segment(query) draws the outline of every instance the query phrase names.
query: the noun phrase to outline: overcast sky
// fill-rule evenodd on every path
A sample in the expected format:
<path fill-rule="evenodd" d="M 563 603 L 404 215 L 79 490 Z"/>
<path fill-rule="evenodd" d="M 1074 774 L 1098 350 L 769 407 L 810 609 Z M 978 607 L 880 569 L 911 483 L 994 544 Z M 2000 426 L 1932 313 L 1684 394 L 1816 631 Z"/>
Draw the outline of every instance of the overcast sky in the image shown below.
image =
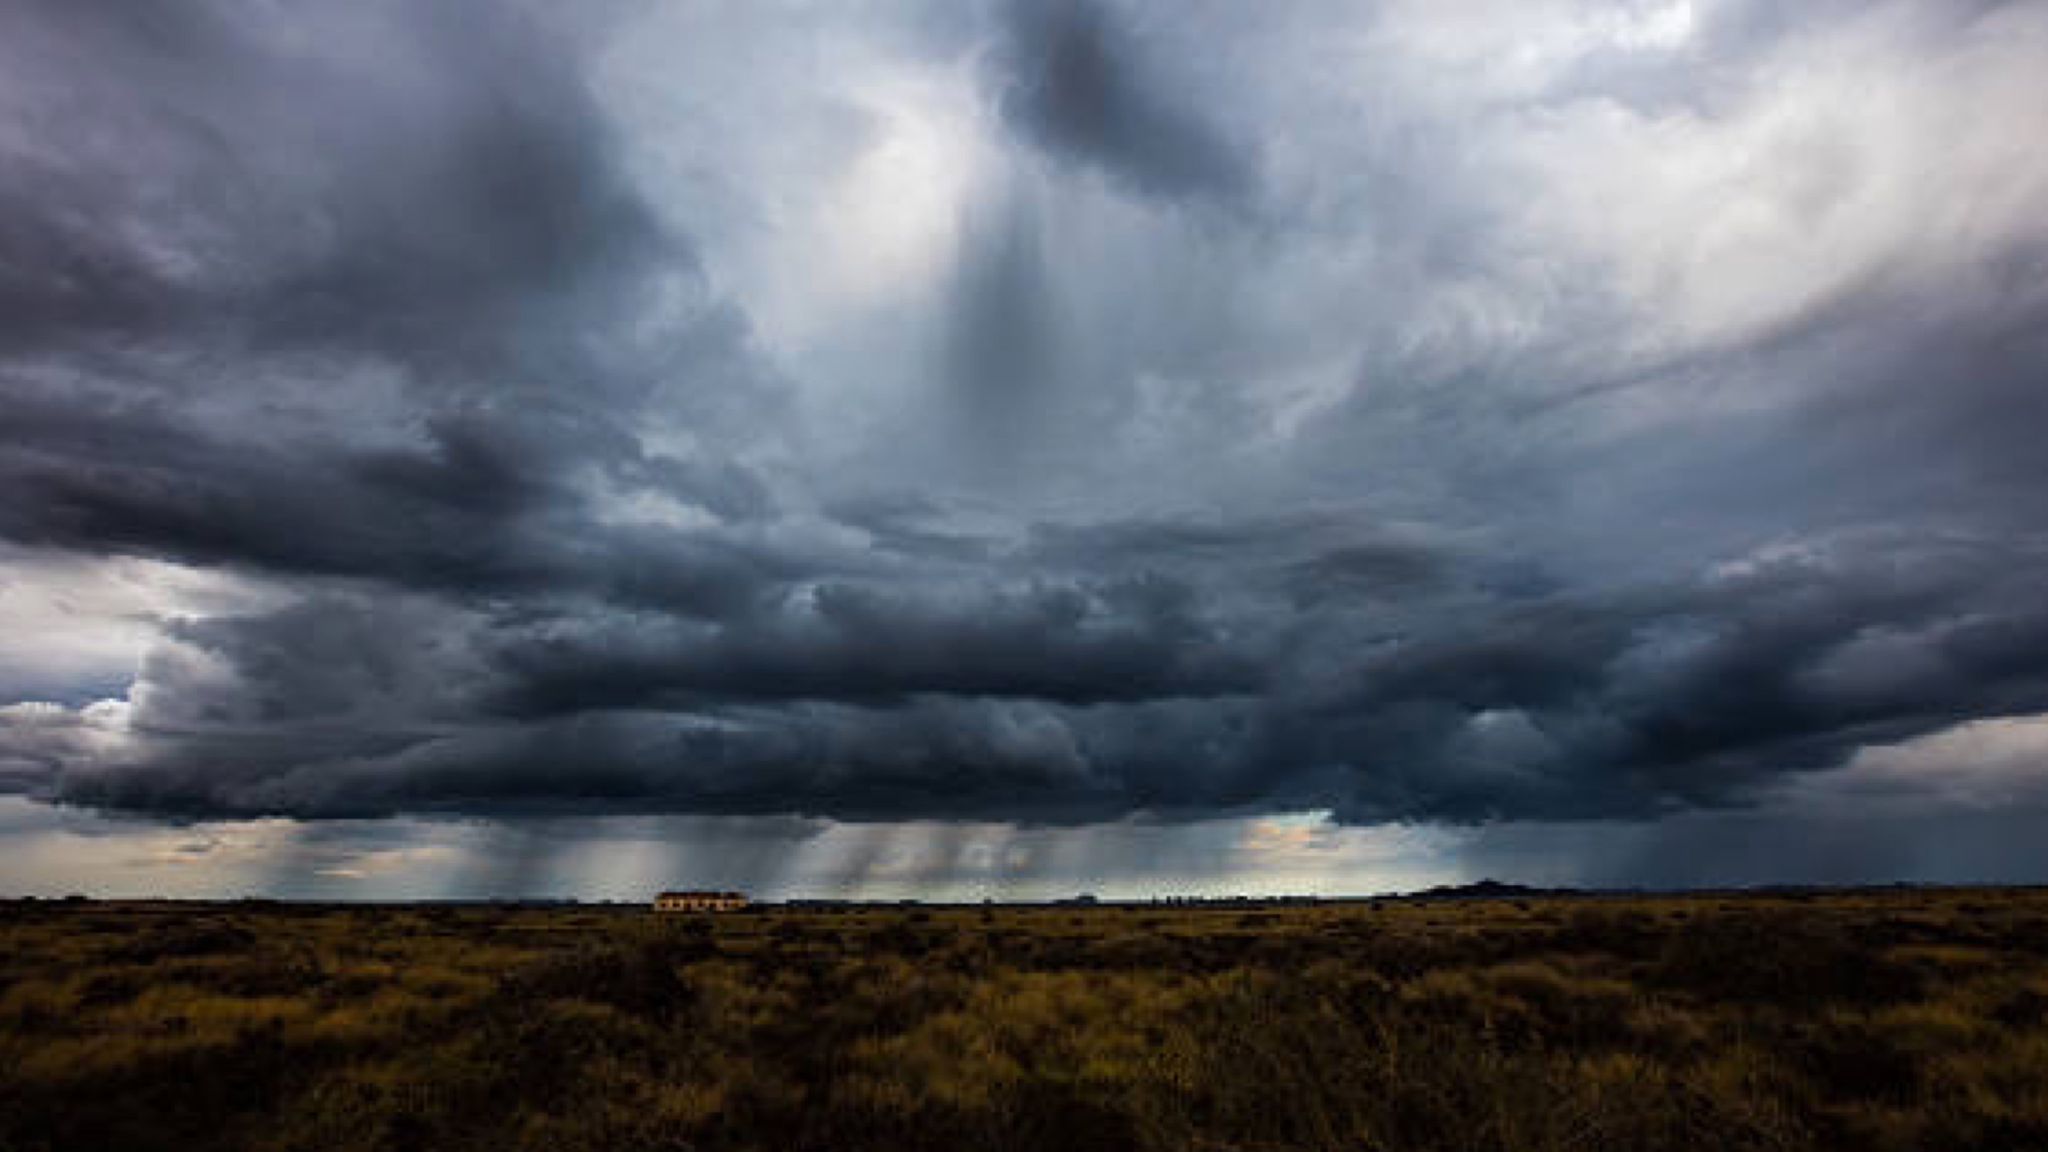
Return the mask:
<path fill-rule="evenodd" d="M 2048 878 L 2048 367 L 2048 3 L 1933 0 L 1087 2 L 91 4 L 25 0 L 0 7 L 0 889 L 14 893 L 639 896 L 661 885 L 721 885 L 771 894 L 946 896 L 1380 890 L 1479 877 L 1600 885 Z"/>

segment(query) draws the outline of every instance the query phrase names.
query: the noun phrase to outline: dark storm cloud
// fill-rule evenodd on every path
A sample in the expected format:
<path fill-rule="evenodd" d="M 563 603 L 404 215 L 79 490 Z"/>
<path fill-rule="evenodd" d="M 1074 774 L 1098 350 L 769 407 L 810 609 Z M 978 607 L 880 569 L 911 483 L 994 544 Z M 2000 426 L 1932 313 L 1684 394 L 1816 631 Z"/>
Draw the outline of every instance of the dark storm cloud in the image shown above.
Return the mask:
<path fill-rule="evenodd" d="M 109 546 L 203 563 L 243 563 L 289 571 L 390 576 L 411 582 L 460 584 L 517 581 L 524 559 L 502 537 L 548 496 L 548 483 L 502 429 L 447 420 L 427 432 L 432 446 L 419 451 L 337 451 L 329 444 L 302 446 L 235 443 L 184 426 L 159 407 L 97 411 L 75 400 L 19 396 L 10 404 L 11 433 L 4 458 L 10 488 L 24 496 L 3 513 L 8 536 L 29 543 L 64 547 Z M 385 516 L 332 516 L 333 510 L 377 507 Z M 109 461 L 104 467 L 83 466 L 95 456 Z"/>
<path fill-rule="evenodd" d="M 1291 753 L 1350 758 L 1354 763 L 1409 762 L 1414 776 L 1358 774 L 1362 816 L 1378 805 L 1421 803 L 1453 819 L 1523 814 L 1646 814 L 1662 808 L 1736 803 L 1784 773 L 1832 767 L 1866 744 L 1899 741 L 1983 714 L 2024 713 L 2048 704 L 2048 667 L 2033 647 L 2048 622 L 2025 590 L 2041 573 L 2038 555 L 2019 573 L 2004 569 L 2014 559 L 1994 546 L 1928 550 L 1891 543 L 1875 553 L 1850 547 L 1820 564 L 1792 563 L 1656 595 L 1522 608 L 1490 619 L 1484 631 L 1444 643 L 1401 646 L 1357 669 L 1357 678 L 1314 706 L 1324 720 L 1292 723 L 1293 738 L 1335 740 L 1335 746 Z"/>
<path fill-rule="evenodd" d="M 821 584 L 788 611 L 710 626 L 665 627 L 630 618 L 566 636 L 557 632 L 508 645 L 497 657 L 517 687 L 506 703 L 513 713 L 542 713 L 701 700 L 830 700 L 878 703 L 920 695 L 1027 698 L 1077 704 L 1246 692 L 1258 686 L 1259 670 L 1246 654 L 1229 650 L 1197 611 L 1190 590 L 1160 576 L 1094 586 L 1042 583 L 1014 591 L 994 590 L 952 603 L 940 594 L 904 595 L 844 584 Z"/>
<path fill-rule="evenodd" d="M 0 18 L 0 539 L 83 562 L 147 555 L 251 591 L 192 620 L 166 610 L 122 700 L 0 710 L 0 786 L 48 800 L 183 817 L 640 812 L 1070 822 L 1319 809 L 1353 822 L 1625 819 L 1741 807 L 1880 745 L 2048 707 L 2043 241 L 2028 171 L 1980 117 L 1937 133 L 1953 172 L 1923 203 L 1912 118 L 1876 124 L 1796 88 L 1832 74 L 1783 66 L 1855 12 L 1786 20 L 1746 7 L 1675 32 L 1640 13 L 1574 23 L 1502 72 L 1463 61 L 1475 29 L 1431 5 L 1339 30 L 1341 8 L 1254 27 L 1207 10 L 1071 3 L 1007 5 L 885 43 L 935 55 L 892 73 L 871 41 L 822 100 L 844 150 L 772 147 L 812 77 L 777 59 L 721 88 L 664 58 L 652 81 L 619 62 L 634 53 L 551 8 L 390 4 L 297 14 L 224 4 L 114 12 L 23 4 Z M 1842 42 L 1862 70 L 1912 81 L 1897 106 L 1973 107 L 1976 75 L 2014 77 L 2006 6 L 1953 20 L 1886 5 Z M 1812 105 L 1819 126 L 1785 144 L 1775 110 Z M 968 113 L 925 106 L 970 72 Z M 765 190 L 719 188 L 725 158 Z M 1258 196 L 1258 214 L 1184 210 Z"/>
<path fill-rule="evenodd" d="M 697 538 L 593 525 L 587 479 L 703 510 L 710 522 L 757 519 L 774 501 L 754 471 L 733 456 L 660 452 L 643 443 L 637 406 L 653 402 L 706 433 L 773 404 L 772 387 L 749 362 L 742 322 L 714 306 L 665 324 L 659 345 L 641 350 L 631 329 L 652 322 L 644 299 L 697 276 L 687 250 L 625 187 L 580 77 L 546 30 L 514 8 L 371 6 L 332 15 L 333 50 L 291 41 L 262 14 L 201 6 L 129 15 L 31 6 L 11 13 L 22 47 L 48 52 L 0 88 L 19 115 L 78 116 L 111 138 L 74 149 L 49 140 L 0 174 L 9 202 L 0 267 L 29 306 L 8 309 L 7 427 L 0 435 L 0 478 L 16 496 L 0 514 L 0 530 L 16 541 L 292 573 L 370 577 L 461 593 L 580 591 L 708 614 L 732 610 L 791 562 L 705 527 Z M 398 380 L 382 406 L 348 403 L 367 375 Z M 105 59 L 103 68 L 64 68 L 63 60 Z"/>
<path fill-rule="evenodd" d="M 1250 158 L 1204 117 L 1190 94 L 1173 92 L 1157 75 L 1140 39 L 1111 6 L 1091 0 L 1057 0 L 1041 3 L 1019 1 L 1007 4 L 1009 39 L 999 62 L 1003 87 L 999 105 L 1012 126 L 1057 158 L 1097 168 L 1142 193 L 1169 198 L 1235 198 L 1248 190 L 1254 178 Z"/>
<path fill-rule="evenodd" d="M 994 542 L 972 533 L 946 530 L 938 525 L 946 511 L 929 499 L 908 494 L 892 494 L 844 499 L 828 503 L 824 510 L 833 520 L 860 530 L 872 540 L 876 549 L 886 553 L 898 553 L 935 560 L 968 562 L 988 559 Z"/>
<path fill-rule="evenodd" d="M 572 64 L 548 43 L 556 35 L 515 9 L 450 2 L 413 6 L 368 5 L 304 29 L 281 27 L 278 15 L 233 5 L 194 4 L 163 12 L 32 3 L 10 10 L 11 76 L 0 95 L 12 117 L 93 125 L 83 137 L 32 139 L 0 175 L 0 289 L 6 341 L 33 348 L 77 338 L 135 337 L 175 327 L 181 336 L 225 321 L 256 340 L 377 345 L 447 367 L 443 355 L 495 355 L 520 340 L 477 328 L 530 321 L 534 295 L 574 309 L 577 293 L 617 282 L 620 263 L 688 257 L 616 178 L 605 128 Z"/>
<path fill-rule="evenodd" d="M 1112 523 L 1080 524 L 1045 522 L 1033 525 L 1026 551 L 1036 563 L 1084 569 L 1104 565 L 1151 571 L 1193 573 L 1230 565 L 1276 577 L 1299 595 L 1356 603 L 1373 595 L 1439 590 L 1456 575 L 1472 575 L 1472 559 L 1455 544 L 1354 522 L 1355 517 L 1329 512 L 1289 511 L 1244 519 L 1131 519 Z"/>
<path fill-rule="evenodd" d="M 195 812 L 367 815 L 395 811 L 669 810 L 1092 820 L 1139 809 L 1172 816 L 1314 804 L 1350 820 L 1622 817 L 1741 803 L 1788 771 L 1834 767 L 1866 743 L 1902 740 L 1977 716 L 2048 708 L 2048 620 L 2033 596 L 2048 559 L 2008 571 L 2012 556 L 1979 544 L 1930 549 L 1852 544 L 1656 593 L 1537 603 L 1468 619 L 1407 617 L 1394 629 L 1333 613 L 1284 639 L 1197 625 L 1170 587 L 1101 596 L 1062 590 L 975 605 L 978 618 L 938 616 L 930 604 L 827 592 L 813 613 L 749 631 L 538 626 L 336 600 L 186 629 L 180 638 L 205 661 L 160 658 L 134 726 L 150 737 L 139 760 L 80 761 L 55 792 L 77 802 Z M 1281 669 L 1278 684 L 1252 678 L 1258 667 Z"/>
<path fill-rule="evenodd" d="M 614 456 L 588 465 L 716 513 L 751 515 L 764 499 L 757 483 L 735 464 L 707 469 L 685 462 L 646 459 L 633 439 L 605 434 L 586 447 L 584 430 L 529 413 L 445 412 L 430 418 L 417 449 L 360 448 L 323 442 L 266 444 L 231 441 L 182 425 L 161 410 L 91 412 L 77 402 L 17 397 L 8 441 L 0 446 L 0 473 L 19 498 L 0 510 L 0 532 L 21 543 L 70 548 L 107 548 L 192 562 L 312 575 L 369 577 L 457 593 L 590 593 L 705 616 L 739 610 L 764 586 L 802 567 L 802 561 L 713 531 L 669 533 L 593 528 L 583 501 L 564 486 L 558 468 L 587 451 L 615 448 Z M 95 457 L 111 458 L 111 466 L 84 466 Z"/>
<path fill-rule="evenodd" d="M 90 755 L 95 740 L 94 717 L 51 704 L 25 703 L 0 707 L 0 792 L 33 792 L 46 790 L 62 771 L 64 765 Z"/>

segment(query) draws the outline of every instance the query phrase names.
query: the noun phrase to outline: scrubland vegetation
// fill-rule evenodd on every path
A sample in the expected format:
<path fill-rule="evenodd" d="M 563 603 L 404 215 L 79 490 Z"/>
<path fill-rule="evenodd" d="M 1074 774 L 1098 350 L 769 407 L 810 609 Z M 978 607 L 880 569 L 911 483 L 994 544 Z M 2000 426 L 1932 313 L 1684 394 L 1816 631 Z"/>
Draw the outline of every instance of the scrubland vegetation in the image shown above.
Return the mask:
<path fill-rule="evenodd" d="M 0 1149 L 894 1149 L 1779 1149 L 2016 1149 L 2048 1147 L 2048 893 L 1988 891 L 1331 905 L 1257 909 L 894 909 L 660 919 L 629 910 L 8 904 L 0 942 Z"/>

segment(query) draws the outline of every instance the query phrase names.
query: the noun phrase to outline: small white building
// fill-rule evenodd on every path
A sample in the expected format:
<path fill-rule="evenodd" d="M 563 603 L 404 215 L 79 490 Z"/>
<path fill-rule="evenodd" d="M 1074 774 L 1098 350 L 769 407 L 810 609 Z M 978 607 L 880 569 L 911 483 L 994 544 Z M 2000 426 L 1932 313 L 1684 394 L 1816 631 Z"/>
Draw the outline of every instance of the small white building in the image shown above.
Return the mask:
<path fill-rule="evenodd" d="M 665 913 L 731 912 L 747 908 L 749 901 L 743 893 L 728 891 L 669 891 L 658 894 L 654 902 L 654 912 Z"/>

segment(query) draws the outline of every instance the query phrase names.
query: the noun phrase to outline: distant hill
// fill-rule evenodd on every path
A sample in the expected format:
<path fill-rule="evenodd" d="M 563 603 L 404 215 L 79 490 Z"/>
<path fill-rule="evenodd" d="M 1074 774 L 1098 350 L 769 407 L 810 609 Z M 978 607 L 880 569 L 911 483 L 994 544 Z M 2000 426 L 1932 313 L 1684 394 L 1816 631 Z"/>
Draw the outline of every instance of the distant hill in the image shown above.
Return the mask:
<path fill-rule="evenodd" d="M 1444 885 L 1404 895 L 1404 899 L 1439 901 L 1525 898 L 1564 895 L 1574 893 L 1575 889 L 1555 888 L 1539 888 L 1504 882 L 1489 878 L 1463 885 Z"/>

